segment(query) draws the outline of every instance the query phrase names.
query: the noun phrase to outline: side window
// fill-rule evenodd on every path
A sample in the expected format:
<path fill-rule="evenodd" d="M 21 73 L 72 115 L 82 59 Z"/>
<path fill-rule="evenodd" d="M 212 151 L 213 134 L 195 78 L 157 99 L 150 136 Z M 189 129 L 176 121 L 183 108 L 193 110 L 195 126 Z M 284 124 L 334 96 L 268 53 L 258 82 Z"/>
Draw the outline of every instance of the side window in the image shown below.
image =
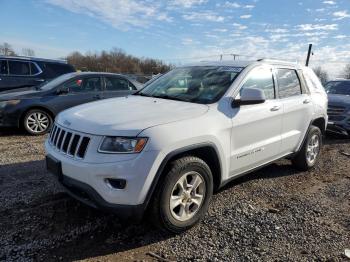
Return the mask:
<path fill-rule="evenodd" d="M 301 95 L 301 88 L 300 81 L 295 70 L 291 69 L 277 69 L 277 78 L 279 89 L 279 97 L 282 98 L 287 98 L 289 97 Z"/>
<path fill-rule="evenodd" d="M 7 60 L 0 60 L 0 74 L 5 75 L 9 74 L 8 73 L 8 71 Z"/>
<path fill-rule="evenodd" d="M 9 67 L 9 74 L 12 75 L 19 75 L 23 76 L 30 75 L 30 69 L 29 64 L 28 62 L 16 61 L 8 61 Z"/>
<path fill-rule="evenodd" d="M 134 89 L 132 85 L 130 84 L 128 80 L 122 78 L 112 77 L 106 77 L 106 90 L 109 91 L 123 91 L 132 90 Z"/>
<path fill-rule="evenodd" d="M 45 73 L 48 78 L 54 78 L 61 75 L 72 72 L 74 71 L 72 67 L 71 66 L 67 64 L 53 63 L 47 63 L 49 62 L 45 63 Z"/>
<path fill-rule="evenodd" d="M 275 97 L 275 87 L 272 73 L 271 69 L 265 68 L 257 68 L 252 71 L 249 75 L 246 81 L 243 85 L 241 89 L 241 91 L 245 88 L 250 88 L 261 89 L 264 93 L 267 100 L 270 99 L 274 99 Z"/>
<path fill-rule="evenodd" d="M 34 63 L 30 63 L 30 65 L 31 75 L 35 75 L 39 73 L 40 72 L 36 65 Z"/>
<path fill-rule="evenodd" d="M 101 81 L 99 77 L 88 77 L 84 78 L 78 78 L 69 82 L 64 85 L 69 88 L 69 92 L 72 93 L 81 93 L 88 92 L 101 91 L 102 89 L 101 85 Z"/>

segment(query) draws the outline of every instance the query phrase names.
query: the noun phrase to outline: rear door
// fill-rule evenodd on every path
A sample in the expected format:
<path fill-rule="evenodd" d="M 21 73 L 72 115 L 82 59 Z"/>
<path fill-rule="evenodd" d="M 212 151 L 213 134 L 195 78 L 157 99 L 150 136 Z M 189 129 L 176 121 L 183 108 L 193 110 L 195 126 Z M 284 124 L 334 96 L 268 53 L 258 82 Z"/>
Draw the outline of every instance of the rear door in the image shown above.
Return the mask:
<path fill-rule="evenodd" d="M 30 72 L 30 62 L 26 61 L 12 60 L 8 60 L 8 75 L 4 77 L 6 84 L 5 89 L 10 89 L 33 86 L 33 85 Z"/>
<path fill-rule="evenodd" d="M 106 98 L 119 97 L 128 95 L 133 93 L 137 90 L 135 86 L 128 80 L 125 78 L 117 76 L 105 76 L 104 79 L 105 83 L 105 87 L 104 96 Z"/>
<path fill-rule="evenodd" d="M 247 105 L 243 105 L 238 108 L 233 108 L 231 150 L 230 173 L 231 176 L 237 175 L 243 172 L 275 159 L 279 155 L 281 143 L 282 115 L 283 111 L 282 104 L 276 97 L 275 80 L 273 74 L 273 68 L 270 66 L 262 66 L 252 70 L 243 81 L 240 88 L 240 92 L 245 88 L 254 88 L 263 90 L 265 95 L 266 100 L 263 104 Z"/>
<path fill-rule="evenodd" d="M 53 94 L 49 102 L 51 107 L 53 107 L 55 112 L 59 112 L 68 108 L 78 105 L 98 100 L 103 98 L 102 79 L 98 76 L 85 76 L 83 77 L 77 77 L 65 83 L 62 87 L 68 88 L 68 93 L 64 94 Z"/>
<path fill-rule="evenodd" d="M 283 104 L 283 111 L 282 138 L 281 153 L 286 153 L 295 152 L 303 139 L 307 131 L 313 115 L 313 109 L 312 100 L 309 94 L 302 87 L 302 83 L 296 70 L 292 68 L 276 68 L 276 75 L 278 86 L 279 101 Z"/>

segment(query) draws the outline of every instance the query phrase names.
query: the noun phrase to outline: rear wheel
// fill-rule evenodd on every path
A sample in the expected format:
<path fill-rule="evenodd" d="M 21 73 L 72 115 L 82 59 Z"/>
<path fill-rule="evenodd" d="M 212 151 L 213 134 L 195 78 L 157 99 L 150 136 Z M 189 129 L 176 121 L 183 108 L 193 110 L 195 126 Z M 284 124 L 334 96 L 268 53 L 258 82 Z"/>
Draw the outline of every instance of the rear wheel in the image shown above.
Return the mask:
<path fill-rule="evenodd" d="M 151 211 L 153 223 L 162 228 L 173 233 L 180 233 L 190 228 L 200 221 L 201 218 L 206 214 L 213 191 L 213 180 L 211 171 L 208 165 L 202 160 L 196 157 L 188 156 L 179 159 L 173 162 L 170 169 L 160 183 L 153 199 Z"/>
<path fill-rule="evenodd" d="M 298 169 L 304 171 L 306 171 L 312 168 L 316 165 L 319 158 L 320 153 L 322 145 L 322 135 L 321 131 L 318 127 L 314 126 L 311 126 L 308 134 L 306 138 L 302 147 L 295 157 L 292 160 L 293 165 Z"/>
<path fill-rule="evenodd" d="M 38 109 L 34 109 L 27 112 L 23 119 L 23 125 L 25 129 L 29 134 L 34 135 L 41 135 L 46 133 L 50 130 L 52 122 L 52 117 L 46 112 L 42 110 Z"/>

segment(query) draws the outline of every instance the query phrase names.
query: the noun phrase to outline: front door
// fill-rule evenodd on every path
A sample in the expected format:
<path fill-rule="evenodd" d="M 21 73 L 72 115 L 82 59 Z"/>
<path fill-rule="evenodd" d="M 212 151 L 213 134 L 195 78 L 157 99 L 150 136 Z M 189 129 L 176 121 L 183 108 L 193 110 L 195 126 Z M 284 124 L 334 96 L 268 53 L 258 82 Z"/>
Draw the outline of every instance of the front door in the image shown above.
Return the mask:
<path fill-rule="evenodd" d="M 230 176 L 234 176 L 259 166 L 274 159 L 279 155 L 281 143 L 281 133 L 283 108 L 281 102 L 277 101 L 274 77 L 272 68 L 268 66 L 261 66 L 252 70 L 242 82 L 240 91 L 246 88 L 252 88 L 263 89 L 266 100 L 263 104 L 249 105 L 245 105 L 233 109 L 231 144 Z"/>
<path fill-rule="evenodd" d="M 79 77 L 72 80 L 64 84 L 63 86 L 68 89 L 68 93 L 57 94 L 53 94 L 51 98 L 50 104 L 55 112 L 59 112 L 68 108 L 78 105 L 98 100 L 103 98 L 103 95 L 101 77 L 97 76 L 82 76 L 84 77 Z"/>

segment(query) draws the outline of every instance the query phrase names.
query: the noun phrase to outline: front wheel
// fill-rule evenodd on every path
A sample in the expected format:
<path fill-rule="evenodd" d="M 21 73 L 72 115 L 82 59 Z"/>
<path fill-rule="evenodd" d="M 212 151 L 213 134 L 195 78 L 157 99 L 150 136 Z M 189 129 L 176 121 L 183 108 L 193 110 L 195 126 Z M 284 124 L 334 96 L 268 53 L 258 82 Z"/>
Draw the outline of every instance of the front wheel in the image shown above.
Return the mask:
<path fill-rule="evenodd" d="M 52 117 L 46 112 L 42 110 L 38 109 L 35 109 L 28 111 L 24 117 L 23 121 L 23 125 L 25 129 L 29 134 L 34 135 L 41 135 L 46 133 L 50 130 L 52 122 Z"/>
<path fill-rule="evenodd" d="M 213 191 L 213 180 L 211 171 L 209 167 L 203 160 L 196 157 L 188 156 L 174 161 L 169 170 L 158 187 L 152 202 L 152 218 L 154 223 L 158 226 L 172 233 L 180 233 L 192 227 L 199 222 L 202 217 L 206 214 Z"/>
<path fill-rule="evenodd" d="M 311 169 L 316 165 L 319 158 L 322 145 L 322 135 L 321 131 L 318 127 L 314 126 L 311 126 L 308 134 L 306 138 L 302 147 L 295 157 L 292 160 L 293 165 L 298 169 L 304 171 L 310 170 Z"/>

